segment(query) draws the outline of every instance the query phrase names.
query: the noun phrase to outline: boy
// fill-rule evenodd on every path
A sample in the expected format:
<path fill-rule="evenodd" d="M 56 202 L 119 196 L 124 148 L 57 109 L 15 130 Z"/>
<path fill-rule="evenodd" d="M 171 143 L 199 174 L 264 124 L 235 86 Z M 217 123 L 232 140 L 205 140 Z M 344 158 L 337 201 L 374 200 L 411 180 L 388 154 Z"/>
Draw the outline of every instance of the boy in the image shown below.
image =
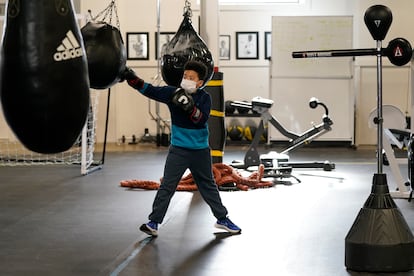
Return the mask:
<path fill-rule="evenodd" d="M 163 178 L 154 200 L 148 223 L 141 225 L 140 230 L 152 236 L 158 236 L 158 224 L 162 223 L 168 208 L 170 201 L 176 190 L 178 184 L 187 168 L 190 170 L 203 200 L 208 204 L 217 220 L 215 227 L 220 228 L 235 234 L 241 233 L 241 229 L 227 217 L 228 211 L 222 203 L 220 195 L 212 173 L 212 163 L 208 139 L 209 135 L 207 121 L 210 115 L 211 103 L 211 96 L 202 88 L 207 72 L 207 68 L 202 62 L 190 61 L 185 64 L 183 77 L 180 88 L 169 86 L 155 87 L 139 78 L 132 69 L 127 68 L 123 77 L 131 87 L 135 88 L 145 96 L 157 101 L 167 104 L 171 115 L 171 143 L 165 165 Z"/>

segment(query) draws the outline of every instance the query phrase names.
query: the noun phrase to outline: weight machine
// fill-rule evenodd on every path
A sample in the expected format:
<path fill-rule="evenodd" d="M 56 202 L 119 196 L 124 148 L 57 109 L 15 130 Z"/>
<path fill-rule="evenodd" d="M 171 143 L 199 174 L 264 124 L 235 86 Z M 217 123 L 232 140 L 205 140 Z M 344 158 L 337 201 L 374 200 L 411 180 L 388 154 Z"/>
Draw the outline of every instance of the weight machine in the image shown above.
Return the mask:
<path fill-rule="evenodd" d="M 314 97 L 311 98 L 309 104 L 310 108 L 314 109 L 321 105 L 325 110 L 321 123 L 313 127 L 301 134 L 297 134 L 290 131 L 283 127 L 269 111 L 273 104 L 273 100 L 258 97 L 254 97 L 251 102 L 234 101 L 231 105 L 237 107 L 242 107 L 261 114 L 261 120 L 246 154 L 245 153 L 244 162 L 238 161 L 233 161 L 231 165 L 236 168 L 248 170 L 251 167 L 263 164 L 265 168 L 265 176 L 277 178 L 295 178 L 291 174 L 292 168 L 321 168 L 326 171 L 330 171 L 335 168 L 335 164 L 328 161 L 322 162 L 289 162 L 289 152 L 302 146 L 309 143 L 316 138 L 331 130 L 332 121 L 329 117 L 329 112 L 327 106 Z M 279 153 L 272 151 L 266 154 L 259 155 L 257 148 L 259 144 L 260 139 L 264 132 L 264 125 L 269 122 L 283 135 L 290 139 L 289 145 L 286 149 Z M 301 181 L 296 178 L 297 182 Z"/>

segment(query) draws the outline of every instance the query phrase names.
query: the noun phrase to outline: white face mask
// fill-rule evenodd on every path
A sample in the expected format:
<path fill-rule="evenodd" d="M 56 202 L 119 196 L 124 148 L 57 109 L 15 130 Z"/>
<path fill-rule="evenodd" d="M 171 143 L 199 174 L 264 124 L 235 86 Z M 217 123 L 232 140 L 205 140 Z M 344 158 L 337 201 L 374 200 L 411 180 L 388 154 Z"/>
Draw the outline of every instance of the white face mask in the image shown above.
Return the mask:
<path fill-rule="evenodd" d="M 190 93 L 195 93 L 197 91 L 196 82 L 191 80 L 186 79 L 182 79 L 180 86 L 184 89 Z"/>

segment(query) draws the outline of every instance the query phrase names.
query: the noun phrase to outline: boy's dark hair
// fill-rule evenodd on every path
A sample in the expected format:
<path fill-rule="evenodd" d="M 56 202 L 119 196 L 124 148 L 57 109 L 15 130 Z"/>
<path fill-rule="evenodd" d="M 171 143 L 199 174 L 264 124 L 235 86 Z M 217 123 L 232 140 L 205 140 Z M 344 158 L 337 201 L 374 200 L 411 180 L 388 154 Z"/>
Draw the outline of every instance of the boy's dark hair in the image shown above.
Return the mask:
<path fill-rule="evenodd" d="M 200 80 L 205 80 L 205 79 L 207 76 L 207 71 L 208 71 L 207 67 L 204 63 L 197 61 L 191 60 L 187 62 L 184 67 L 184 70 L 191 70 L 196 71 Z"/>

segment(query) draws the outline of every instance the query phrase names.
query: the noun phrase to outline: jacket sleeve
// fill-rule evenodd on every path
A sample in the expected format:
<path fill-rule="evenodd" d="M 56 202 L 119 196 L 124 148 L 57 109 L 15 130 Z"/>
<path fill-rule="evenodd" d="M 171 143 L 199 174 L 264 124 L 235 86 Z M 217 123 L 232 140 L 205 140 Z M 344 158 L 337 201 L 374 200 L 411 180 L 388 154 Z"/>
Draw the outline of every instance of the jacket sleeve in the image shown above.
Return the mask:
<path fill-rule="evenodd" d="M 210 115 L 211 105 L 211 98 L 209 94 L 205 93 L 199 98 L 201 99 L 196 100 L 194 109 L 192 113 L 190 115 L 190 119 L 195 125 L 199 126 L 203 126 L 208 120 Z"/>
<path fill-rule="evenodd" d="M 171 86 L 153 86 L 152 84 L 148 83 L 144 83 L 143 88 L 138 90 L 140 93 L 149 98 L 163 103 L 169 103 L 176 88 Z"/>

